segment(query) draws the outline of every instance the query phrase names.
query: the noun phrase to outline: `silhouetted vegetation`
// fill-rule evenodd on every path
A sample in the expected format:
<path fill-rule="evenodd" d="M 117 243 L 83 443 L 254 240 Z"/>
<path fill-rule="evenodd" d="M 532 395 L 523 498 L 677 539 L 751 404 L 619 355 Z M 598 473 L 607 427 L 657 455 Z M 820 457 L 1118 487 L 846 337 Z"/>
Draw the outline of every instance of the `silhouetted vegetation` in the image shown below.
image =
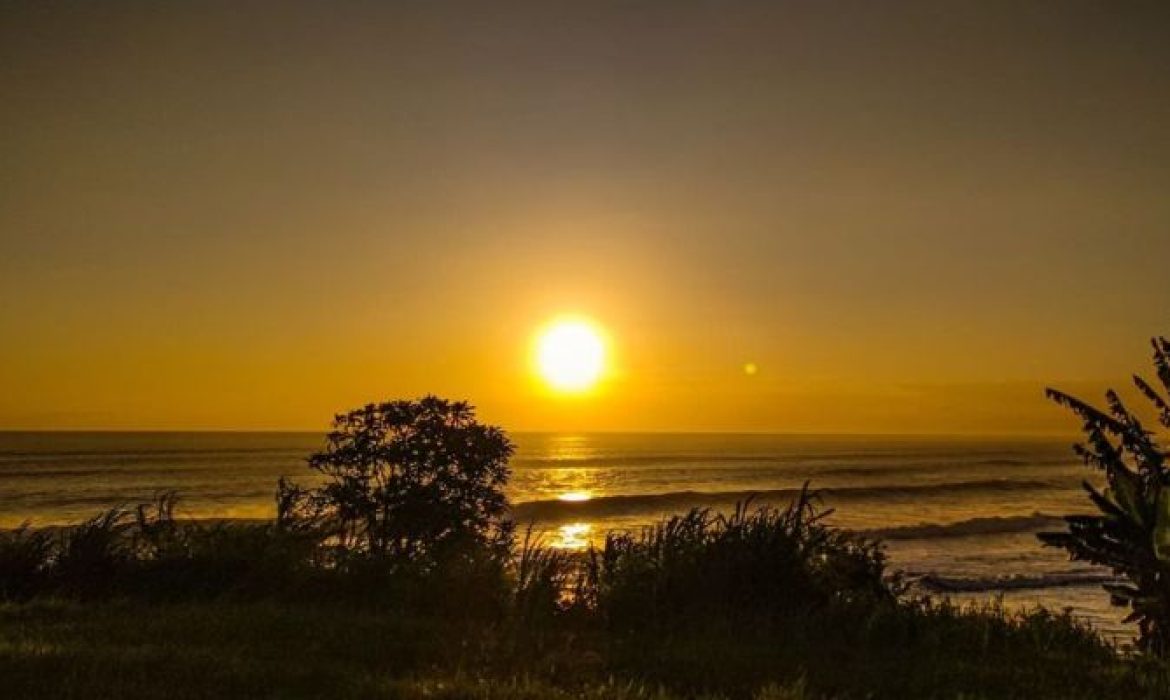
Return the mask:
<path fill-rule="evenodd" d="M 54 544 L 51 533 L 32 529 L 26 525 L 11 531 L 0 531 L 0 600 L 11 601 L 25 600 L 46 589 L 45 581 L 47 576 Z"/>
<path fill-rule="evenodd" d="M 1100 514 L 1067 516 L 1068 532 L 1040 534 L 1043 543 L 1067 549 L 1073 558 L 1107 566 L 1126 582 L 1105 585 L 1113 604 L 1131 609 L 1127 621 L 1138 622 L 1140 647 L 1164 658 L 1170 651 L 1170 474 L 1167 470 L 1167 453 L 1153 432 L 1146 429 L 1112 389 L 1106 393 L 1107 411 L 1102 411 L 1057 390 L 1048 390 L 1048 395 L 1084 420 L 1085 443 L 1074 446 L 1087 465 L 1103 472 L 1108 486 L 1101 491 L 1086 481 L 1083 486 Z M 1152 403 L 1162 427 L 1170 427 L 1170 402 L 1142 377 L 1133 377 L 1138 390 Z M 1155 368 L 1162 388 L 1170 392 L 1170 343 L 1164 337 L 1153 340 Z"/>
<path fill-rule="evenodd" d="M 483 548 L 509 550 L 513 546 L 511 524 L 502 519 L 508 507 L 503 488 L 509 476 L 508 462 L 514 448 L 501 429 L 477 423 L 471 405 L 429 396 L 417 401 L 396 401 L 370 405 L 336 417 L 325 450 L 309 457 L 309 467 L 325 477 L 325 485 L 312 489 L 302 489 L 282 480 L 280 487 L 281 520 L 310 522 L 325 530 L 342 556 L 364 556 L 386 559 L 397 564 L 435 565 L 447 559 Z"/>
<path fill-rule="evenodd" d="M 829 511 L 817 511 L 816 496 L 806 488 L 784 509 L 739 504 L 729 516 L 699 508 L 644 529 L 640 534 L 608 533 L 602 550 L 591 557 L 592 598 L 608 624 L 615 630 L 641 629 L 660 630 L 709 624 L 712 620 L 760 627 L 833 605 L 891 605 L 895 598 L 886 577 L 884 554 L 876 542 L 822 524 Z"/>
<path fill-rule="evenodd" d="M 274 556 L 256 567 L 237 568 L 251 545 L 233 546 L 218 563 L 211 544 L 223 542 L 219 525 L 166 536 L 177 541 L 166 558 L 118 545 L 94 550 L 114 552 L 111 583 L 78 598 L 76 585 L 53 571 L 54 553 L 40 566 L 58 586 L 37 592 L 31 602 L 0 607 L 0 683 L 16 697 L 449 697 L 453 698 L 654 697 L 934 698 L 939 697 L 1042 698 L 1166 697 L 1164 669 L 1124 659 L 1094 633 L 1068 617 L 1040 611 L 1016 615 L 995 607 L 969 608 L 894 597 L 876 546 L 822 525 L 810 496 L 783 510 L 741 510 L 726 519 L 700 510 L 680 515 L 586 558 L 546 548 L 533 537 L 514 554 L 495 587 L 471 593 L 441 574 L 422 579 L 414 572 L 387 574 L 371 589 L 367 570 L 321 567 L 302 554 Z M 121 542 L 135 542 L 141 528 L 133 517 L 122 523 Z M 242 541 L 284 535 L 246 525 Z"/>
<path fill-rule="evenodd" d="M 0 687 L 20 697 L 392 697 L 519 698 L 597 697 L 918 698 L 952 697 L 1031 698 L 1167 697 L 1164 667 L 1126 658 L 1072 618 L 1039 610 L 1018 616 L 994 607 L 966 608 L 905 597 L 877 542 L 828 525 L 816 494 L 806 487 L 787 508 L 740 506 L 727 515 L 697 508 L 634 533 L 611 533 L 600 548 L 576 554 L 547 547 L 533 528 L 516 544 L 502 492 L 511 445 L 499 430 L 478 425 L 469 406 L 432 399 L 376 405 L 340 417 L 324 451 L 309 461 L 326 479 L 311 489 L 283 482 L 277 491 L 278 519 L 259 523 L 202 523 L 179 520 L 171 493 L 134 509 L 114 509 L 75 527 L 37 531 L 25 528 L 0 535 Z"/>

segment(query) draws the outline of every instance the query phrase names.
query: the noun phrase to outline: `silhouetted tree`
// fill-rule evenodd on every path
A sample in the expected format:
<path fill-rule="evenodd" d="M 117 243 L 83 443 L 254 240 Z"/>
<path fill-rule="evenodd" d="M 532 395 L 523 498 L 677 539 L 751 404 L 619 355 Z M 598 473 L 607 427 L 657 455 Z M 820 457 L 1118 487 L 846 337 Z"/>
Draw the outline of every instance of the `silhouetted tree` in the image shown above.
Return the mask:
<path fill-rule="evenodd" d="M 308 519 L 332 523 L 334 535 L 344 551 L 413 562 L 434 563 L 451 553 L 484 546 L 511 547 L 512 527 L 504 518 L 508 507 L 503 488 L 509 475 L 508 460 L 515 449 L 501 429 L 477 423 L 472 405 L 429 396 L 416 401 L 403 400 L 374 404 L 336 416 L 324 450 L 309 457 L 309 466 L 326 478 L 318 488 L 303 489 L 284 481 L 278 499 L 282 520 L 289 524 Z"/>
<path fill-rule="evenodd" d="M 1066 548 L 1074 559 L 1108 566 L 1125 582 L 1106 585 L 1113 604 L 1130 608 L 1126 622 L 1138 622 L 1140 648 L 1163 657 L 1170 653 L 1170 474 L 1166 469 L 1167 452 L 1111 389 L 1106 395 L 1108 409 L 1104 412 L 1064 393 L 1049 388 L 1046 394 L 1084 420 L 1085 443 L 1074 446 L 1087 465 L 1103 471 L 1107 486 L 1101 491 L 1086 481 L 1083 485 L 1100 515 L 1067 515 L 1068 532 L 1039 534 L 1044 544 Z M 1170 405 L 1165 396 L 1141 377 L 1133 377 L 1138 390 L 1153 404 L 1162 427 L 1170 427 Z M 1153 339 L 1154 361 L 1161 389 L 1170 392 L 1170 343 L 1164 338 Z"/>

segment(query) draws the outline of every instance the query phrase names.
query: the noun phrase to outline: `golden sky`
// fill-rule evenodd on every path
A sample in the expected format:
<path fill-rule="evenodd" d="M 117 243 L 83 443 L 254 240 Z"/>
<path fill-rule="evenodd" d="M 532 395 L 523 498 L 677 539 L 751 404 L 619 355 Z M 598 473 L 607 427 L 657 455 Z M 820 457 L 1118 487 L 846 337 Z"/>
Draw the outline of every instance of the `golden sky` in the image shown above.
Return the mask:
<path fill-rule="evenodd" d="M 320 429 L 334 412 L 372 400 L 438 393 L 476 402 L 484 418 L 516 430 L 751 430 L 835 432 L 1033 432 L 1075 427 L 1039 394 L 1044 384 L 1094 391 L 1146 366 L 1148 336 L 1170 332 L 1170 16 L 1158 3 L 873 2 L 665 3 L 109 2 L 87 4 L 10 2 L 0 12 L 0 428 Z M 537 328 L 564 313 L 588 316 L 609 335 L 609 369 L 597 391 L 574 397 L 551 394 L 533 375 L 530 348 Z"/>

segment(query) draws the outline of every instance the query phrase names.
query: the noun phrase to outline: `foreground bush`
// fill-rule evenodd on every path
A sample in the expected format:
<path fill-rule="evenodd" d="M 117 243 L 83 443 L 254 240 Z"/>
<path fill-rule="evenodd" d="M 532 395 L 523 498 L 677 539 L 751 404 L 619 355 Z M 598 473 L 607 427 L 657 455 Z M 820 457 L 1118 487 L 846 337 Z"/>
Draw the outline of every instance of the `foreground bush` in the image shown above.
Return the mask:
<path fill-rule="evenodd" d="M 0 600 L 19 601 L 38 596 L 51 596 L 87 600 L 128 596 L 152 599 L 182 599 L 230 596 L 267 596 L 293 587 L 304 580 L 310 568 L 319 539 L 282 531 L 273 523 L 217 523 L 183 522 L 174 517 L 175 494 L 162 494 L 155 503 L 139 505 L 136 509 L 114 508 L 75 526 L 36 531 L 24 527 L 0 534 Z"/>
<path fill-rule="evenodd" d="M 25 600 L 44 590 L 54 544 L 50 532 L 33 530 L 26 525 L 11 531 L 0 531 L 0 600 Z"/>
<path fill-rule="evenodd" d="M 1154 432 L 1147 430 L 1113 390 L 1106 393 L 1108 411 L 1102 411 L 1057 390 L 1048 390 L 1049 397 L 1073 411 L 1082 421 L 1087 443 L 1074 447 L 1086 464 L 1104 473 L 1107 485 L 1103 492 L 1086 481 L 1083 486 L 1100 515 L 1075 515 L 1066 517 L 1068 531 L 1039 535 L 1045 544 L 1066 549 L 1072 558 L 1106 566 L 1126 582 L 1106 585 L 1112 604 L 1131 609 L 1126 621 L 1139 623 L 1139 647 L 1160 657 L 1170 656 L 1170 471 L 1167 464 L 1170 455 Z M 1170 428 L 1170 402 L 1148 382 L 1135 376 L 1136 387 L 1150 401 L 1162 426 Z M 1170 393 L 1170 341 L 1163 338 L 1153 340 L 1155 366 L 1162 389 Z"/>
<path fill-rule="evenodd" d="M 878 543 L 823 524 L 829 512 L 817 510 L 816 497 L 806 486 L 792 503 L 784 509 L 739 504 L 729 516 L 702 509 L 670 518 L 637 534 L 607 534 L 603 550 L 591 556 L 591 597 L 612 629 L 672 629 L 717 620 L 765 626 L 798 612 L 803 614 L 831 606 L 877 606 L 893 604 L 895 598 L 885 576 L 885 556 Z"/>
<path fill-rule="evenodd" d="M 335 546 L 327 541 L 328 532 L 305 529 L 290 529 L 276 522 L 212 522 L 184 521 L 174 516 L 175 495 L 166 493 L 155 502 L 132 509 L 114 508 L 78 525 L 38 531 L 26 527 L 0 533 L 0 601 L 19 602 L 37 598 L 59 598 L 82 601 L 94 601 L 127 598 L 149 601 L 261 600 L 406 609 L 498 619 L 509 605 L 513 575 L 509 557 L 492 550 L 469 550 L 437 569 L 396 566 L 386 560 L 355 556 L 338 566 Z"/>

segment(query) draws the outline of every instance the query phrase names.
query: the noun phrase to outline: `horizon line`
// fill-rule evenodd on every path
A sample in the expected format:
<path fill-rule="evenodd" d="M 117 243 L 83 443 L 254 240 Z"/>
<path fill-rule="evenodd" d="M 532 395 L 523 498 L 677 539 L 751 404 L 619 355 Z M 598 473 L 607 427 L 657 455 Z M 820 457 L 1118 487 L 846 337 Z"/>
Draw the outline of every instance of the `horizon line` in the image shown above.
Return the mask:
<path fill-rule="evenodd" d="M 828 431 L 814 430 L 804 431 L 780 430 L 659 429 L 625 430 L 543 430 L 502 428 L 508 433 L 516 435 L 674 435 L 809 437 L 894 437 L 981 438 L 1073 437 L 1080 434 L 1075 428 L 1064 431 L 971 432 L 937 431 L 904 432 L 890 431 Z M 0 434 L 151 434 L 288 435 L 326 434 L 330 429 L 202 428 L 13 428 L 0 427 Z"/>

